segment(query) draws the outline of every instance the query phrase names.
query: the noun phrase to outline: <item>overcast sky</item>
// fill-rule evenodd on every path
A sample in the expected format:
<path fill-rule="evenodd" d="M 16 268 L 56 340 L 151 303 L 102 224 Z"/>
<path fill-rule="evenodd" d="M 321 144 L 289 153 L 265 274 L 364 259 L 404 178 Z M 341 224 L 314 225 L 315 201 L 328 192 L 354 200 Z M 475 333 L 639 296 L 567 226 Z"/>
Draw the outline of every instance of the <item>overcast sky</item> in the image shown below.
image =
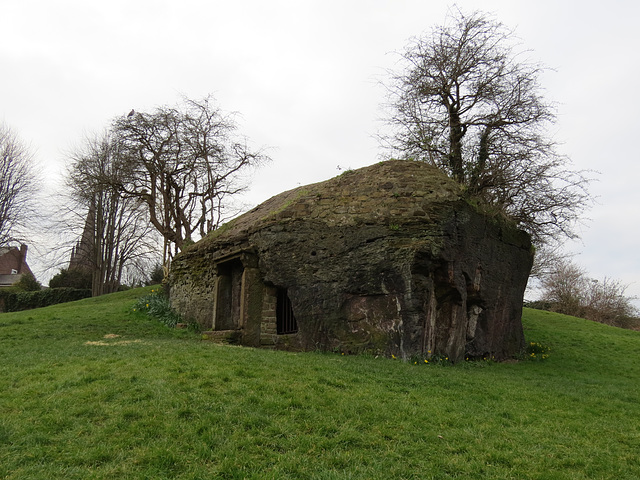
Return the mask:
<path fill-rule="evenodd" d="M 267 146 L 273 161 L 255 176 L 245 202 L 253 206 L 282 191 L 301 185 L 325 180 L 340 173 L 338 168 L 359 168 L 379 161 L 380 148 L 374 134 L 380 130 L 384 92 L 382 85 L 410 37 L 420 35 L 443 21 L 452 2 L 433 0 L 270 0 L 199 1 L 193 0 L 0 0 L 0 117 L 29 145 L 46 169 L 48 186 L 52 188 L 65 162 L 65 153 L 81 142 L 85 133 L 101 131 L 115 116 L 177 102 L 181 94 L 197 99 L 213 93 L 223 110 L 239 112 L 240 129 L 255 147 Z M 557 137 L 576 169 L 593 169 L 601 172 L 591 190 L 599 202 L 588 214 L 590 220 L 582 229 L 582 241 L 566 245 L 593 278 L 611 277 L 631 284 L 628 293 L 640 296 L 640 225 L 638 221 L 640 158 L 638 147 L 640 59 L 640 3 L 636 0 L 524 0 L 457 1 L 458 7 L 466 13 L 480 7 L 514 29 L 533 58 L 555 69 L 541 78 L 549 99 L 559 102 Z"/>

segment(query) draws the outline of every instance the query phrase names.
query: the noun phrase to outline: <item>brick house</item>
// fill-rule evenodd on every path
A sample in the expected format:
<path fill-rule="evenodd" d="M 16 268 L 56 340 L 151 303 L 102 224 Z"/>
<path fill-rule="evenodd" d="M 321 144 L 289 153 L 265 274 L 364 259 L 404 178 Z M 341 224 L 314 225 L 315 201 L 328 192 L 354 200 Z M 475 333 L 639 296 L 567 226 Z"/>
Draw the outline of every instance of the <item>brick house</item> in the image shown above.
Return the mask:
<path fill-rule="evenodd" d="M 24 274 L 29 274 L 33 275 L 26 261 L 27 253 L 27 246 L 22 244 L 19 248 L 15 247 L 0 247 L 0 288 L 11 286 L 20 281 L 20 280 Z"/>

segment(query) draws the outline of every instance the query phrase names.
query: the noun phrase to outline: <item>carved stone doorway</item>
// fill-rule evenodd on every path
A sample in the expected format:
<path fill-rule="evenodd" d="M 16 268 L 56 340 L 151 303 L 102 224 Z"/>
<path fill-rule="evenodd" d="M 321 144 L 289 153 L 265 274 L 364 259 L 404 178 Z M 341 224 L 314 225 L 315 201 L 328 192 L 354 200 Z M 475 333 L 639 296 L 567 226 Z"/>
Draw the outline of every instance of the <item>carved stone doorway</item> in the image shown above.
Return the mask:
<path fill-rule="evenodd" d="M 242 280 L 244 271 L 244 267 L 242 262 L 239 258 L 235 258 L 217 265 L 218 274 L 216 280 L 215 305 L 214 320 L 213 324 L 214 330 L 237 330 L 241 325 L 242 287 Z"/>

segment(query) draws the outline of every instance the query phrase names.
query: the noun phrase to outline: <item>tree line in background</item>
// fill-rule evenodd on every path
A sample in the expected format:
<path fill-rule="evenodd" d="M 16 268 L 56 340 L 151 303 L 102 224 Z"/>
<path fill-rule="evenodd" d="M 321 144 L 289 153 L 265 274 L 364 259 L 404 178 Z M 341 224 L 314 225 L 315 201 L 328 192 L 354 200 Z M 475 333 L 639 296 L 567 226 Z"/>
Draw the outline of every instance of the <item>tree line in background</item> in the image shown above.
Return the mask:
<path fill-rule="evenodd" d="M 110 128 L 101 135 L 89 139 L 71 157 L 65 183 L 71 198 L 69 213 L 86 218 L 83 235 L 74 253 L 77 260 L 69 269 L 91 265 L 93 294 L 98 295 L 116 290 L 122 282 L 126 268 L 139 270 L 143 264 L 148 267 L 150 258 L 162 250 L 162 264 L 166 275 L 173 256 L 187 246 L 216 228 L 224 218 L 225 200 L 245 189 L 242 173 L 268 159 L 261 151 L 252 151 L 237 133 L 237 126 L 232 117 L 223 113 L 209 96 L 199 101 L 184 98 L 177 106 L 161 106 L 150 112 L 134 112 L 115 119 Z"/>
<path fill-rule="evenodd" d="M 120 287 L 126 269 L 141 269 L 155 250 L 153 229 L 140 202 L 133 198 L 121 194 L 116 182 L 125 177 L 124 164 L 126 160 L 122 156 L 115 136 L 111 131 L 88 139 L 84 145 L 72 154 L 65 181 L 68 200 L 66 204 L 68 224 L 84 225 L 80 239 L 72 252 L 68 272 L 74 273 L 80 279 L 85 279 L 86 284 L 90 286 L 93 296 L 114 292 Z"/>
<path fill-rule="evenodd" d="M 569 295 L 561 292 L 559 279 L 571 273 L 565 261 L 548 255 L 563 239 L 576 237 L 574 226 L 590 203 L 587 172 L 570 170 L 569 159 L 560 154 L 550 131 L 556 119 L 554 105 L 544 99 L 538 77 L 546 68 L 524 59 L 525 52 L 518 49 L 513 32 L 483 13 L 451 11 L 444 25 L 435 27 L 430 34 L 414 38 L 402 54 L 403 68 L 392 74 L 388 85 L 390 133 L 381 138 L 394 156 L 431 163 L 461 184 L 469 200 L 488 212 L 508 218 L 530 234 L 537 251 L 535 275 L 542 279 L 543 297 L 563 312 L 603 321 L 631 313 L 623 284 L 610 280 L 592 282 L 581 272 L 580 281 L 569 282 L 575 290 Z M 242 173 L 268 159 L 262 151 L 250 149 L 238 132 L 232 116 L 222 113 L 210 96 L 198 101 L 184 98 L 177 106 L 162 106 L 148 112 L 135 112 L 116 118 L 103 133 L 86 139 L 70 156 L 66 178 L 67 210 L 61 221 L 65 228 L 72 226 L 80 240 L 73 250 L 70 266 L 51 280 L 60 283 L 79 281 L 90 283 L 94 296 L 113 291 L 121 285 L 125 276 L 148 267 L 160 255 L 165 274 L 174 255 L 221 224 L 229 198 L 245 189 Z M 33 190 L 30 155 L 5 126 L 0 132 L 3 161 L 0 188 L 0 244 L 17 239 L 29 210 L 29 192 Z"/>
<path fill-rule="evenodd" d="M 118 118 L 102 133 L 89 137 L 69 155 L 61 211 L 57 212 L 56 224 L 59 230 L 79 238 L 72 250 L 69 265 L 52 278 L 53 286 L 90 288 L 94 296 L 116 291 L 127 279 L 149 277 L 150 272 L 157 278 L 160 263 L 165 276 L 175 254 L 216 228 L 225 218 L 230 197 L 246 188 L 245 172 L 269 159 L 262 151 L 249 148 L 245 139 L 237 133 L 237 125 L 231 115 L 223 113 L 210 96 L 200 100 L 184 98 L 177 106 L 161 106 L 150 112 L 131 112 Z M 25 224 L 36 209 L 32 195 L 37 183 L 31 157 L 13 133 L 3 126 L 0 138 L 2 153 L 2 180 L 0 184 L 0 245 L 22 241 Z"/>
<path fill-rule="evenodd" d="M 626 294 L 628 286 L 618 280 L 605 277 L 602 281 L 590 277 L 584 269 L 569 259 L 562 259 L 557 262 L 554 269 L 540 278 L 541 295 L 538 301 L 532 302 L 529 306 L 583 318 L 615 326 L 628 327 L 631 323 L 636 326 L 637 322 L 631 322 L 640 314 L 632 301 L 636 299 Z"/>

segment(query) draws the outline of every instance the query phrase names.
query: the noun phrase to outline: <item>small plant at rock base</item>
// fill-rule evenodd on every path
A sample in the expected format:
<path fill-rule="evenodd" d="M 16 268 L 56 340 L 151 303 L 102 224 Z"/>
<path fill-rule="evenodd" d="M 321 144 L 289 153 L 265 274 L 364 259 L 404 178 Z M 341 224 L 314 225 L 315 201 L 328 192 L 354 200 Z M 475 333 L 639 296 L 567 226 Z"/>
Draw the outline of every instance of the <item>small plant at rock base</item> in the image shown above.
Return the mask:
<path fill-rule="evenodd" d="M 417 354 L 412 356 L 409 360 L 410 363 L 417 366 L 449 366 L 454 364 L 447 355 L 432 355 L 432 351 L 429 351 L 425 354 Z"/>
<path fill-rule="evenodd" d="M 155 318 L 159 321 L 167 326 L 172 328 L 181 322 L 181 317 L 171 309 L 170 303 L 168 297 L 159 289 L 155 290 L 151 290 L 151 294 L 139 298 L 132 310 L 135 312 L 145 312 L 150 316 Z"/>
<path fill-rule="evenodd" d="M 389 227 L 390 230 L 395 231 L 399 231 L 400 229 L 400 225 L 398 224 L 390 224 Z"/>
<path fill-rule="evenodd" d="M 529 342 L 526 347 L 524 355 L 524 358 L 528 360 L 539 361 L 545 360 L 549 357 L 549 353 L 551 349 L 549 347 L 538 342 Z"/>
<path fill-rule="evenodd" d="M 491 353 L 486 353 L 481 355 L 475 355 L 465 354 L 464 361 L 464 365 L 471 367 L 483 367 L 492 365 L 497 363 L 495 356 Z"/>
<path fill-rule="evenodd" d="M 425 359 L 425 364 L 441 366 L 448 366 L 453 365 L 453 363 L 449 358 L 447 355 L 434 355 L 429 358 Z"/>

